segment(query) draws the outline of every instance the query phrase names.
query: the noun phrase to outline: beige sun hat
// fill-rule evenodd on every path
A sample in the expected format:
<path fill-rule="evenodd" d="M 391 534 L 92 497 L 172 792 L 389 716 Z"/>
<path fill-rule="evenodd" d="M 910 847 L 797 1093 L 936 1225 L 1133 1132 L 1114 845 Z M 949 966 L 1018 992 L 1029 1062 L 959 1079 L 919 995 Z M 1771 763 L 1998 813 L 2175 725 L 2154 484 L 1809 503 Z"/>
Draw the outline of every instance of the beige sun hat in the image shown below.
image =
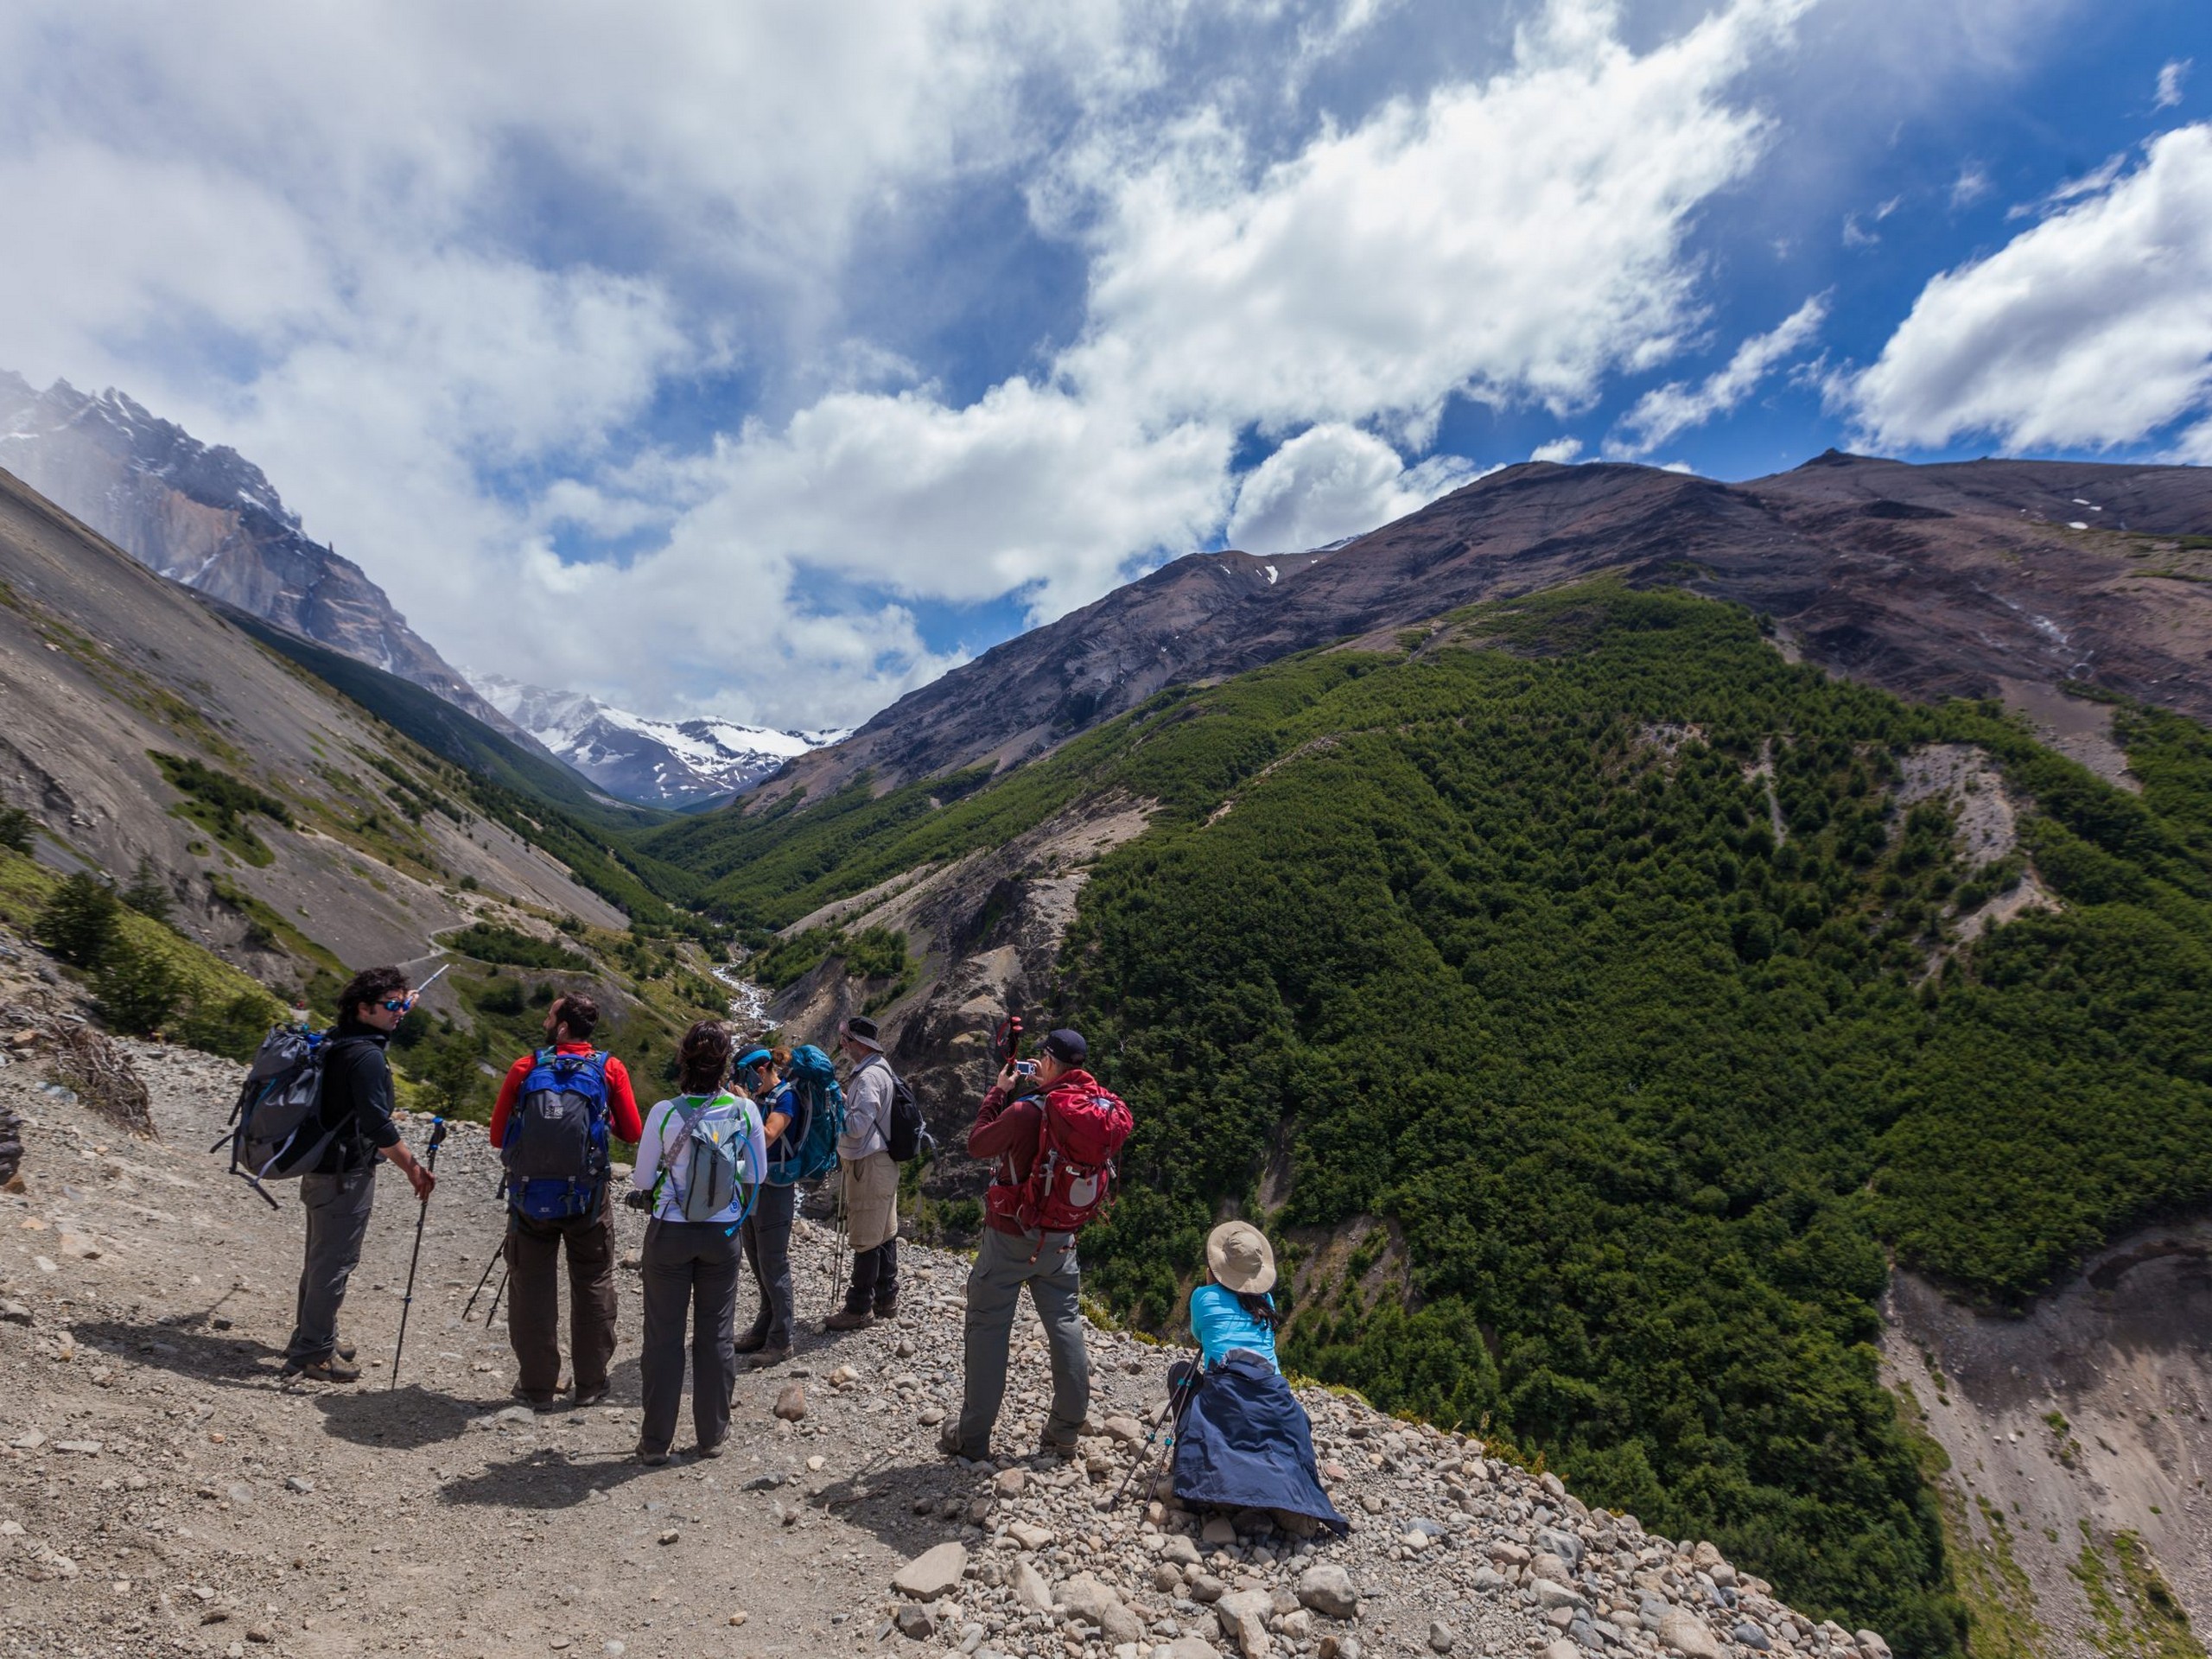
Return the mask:
<path fill-rule="evenodd" d="M 1229 1221 L 1216 1227 L 1209 1236 L 1206 1246 L 1207 1262 L 1216 1282 L 1235 1294 L 1262 1294 L 1269 1291 L 1276 1281 L 1277 1272 L 1272 1248 L 1262 1231 L 1243 1221 Z"/>

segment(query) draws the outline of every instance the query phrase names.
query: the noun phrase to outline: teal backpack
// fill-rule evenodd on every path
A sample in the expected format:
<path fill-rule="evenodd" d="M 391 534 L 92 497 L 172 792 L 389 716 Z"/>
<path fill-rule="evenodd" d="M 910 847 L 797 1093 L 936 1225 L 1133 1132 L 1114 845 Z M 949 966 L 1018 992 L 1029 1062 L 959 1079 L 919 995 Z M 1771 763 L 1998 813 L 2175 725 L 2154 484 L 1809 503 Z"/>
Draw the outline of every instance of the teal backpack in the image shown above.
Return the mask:
<path fill-rule="evenodd" d="M 766 1177 L 767 1185 L 785 1187 L 817 1179 L 837 1166 L 836 1141 L 845 1129 L 845 1098 L 830 1058 L 817 1046 L 803 1045 L 795 1049 L 785 1079 L 791 1087 L 798 1120 L 784 1138 L 797 1151 L 781 1162 L 772 1162 Z"/>

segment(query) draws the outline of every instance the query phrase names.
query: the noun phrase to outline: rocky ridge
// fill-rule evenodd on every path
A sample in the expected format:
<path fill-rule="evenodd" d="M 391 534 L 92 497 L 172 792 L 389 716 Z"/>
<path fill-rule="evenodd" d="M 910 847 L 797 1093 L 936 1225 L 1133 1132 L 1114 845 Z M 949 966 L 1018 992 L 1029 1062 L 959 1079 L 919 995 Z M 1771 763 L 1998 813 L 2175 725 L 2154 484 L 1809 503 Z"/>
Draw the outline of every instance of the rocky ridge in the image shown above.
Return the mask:
<path fill-rule="evenodd" d="M 345 1315 L 366 1371 L 358 1390 L 283 1383 L 276 1375 L 299 1244 L 294 1199 L 271 1212 L 202 1151 L 225 1117 L 240 1068 L 192 1052 L 126 1044 L 149 1094 L 157 1137 L 130 1138 L 47 1074 L 47 1038 L 33 1034 L 0 1064 L 0 1103 L 22 1110 L 28 1160 L 0 1204 L 0 1616 L 16 1646 L 39 1654 L 340 1656 L 377 1648 L 447 1655 L 940 1652 L 1074 1659 L 1334 1659 L 1423 1652 L 1630 1659 L 1889 1659 L 1880 1638 L 1795 1614 L 1707 1544 L 1657 1537 L 1460 1435 L 1382 1418 L 1355 1399 L 1303 1388 L 1326 1482 L 1355 1529 L 1343 1541 L 1269 1513 L 1193 1514 L 1146 1482 L 1118 1509 L 1109 1500 L 1144 1452 L 1170 1353 L 1130 1334 L 1092 1326 L 1093 1414 L 1075 1463 L 1014 1455 L 1036 1443 L 1048 1387 L 1039 1327 L 1020 1322 L 999 1459 L 981 1465 L 938 1458 L 935 1427 L 957 1403 L 963 1260 L 910 1246 L 899 1318 L 839 1339 L 816 1334 L 836 1252 L 827 1226 L 800 1223 L 794 1268 L 807 1327 L 792 1363 L 741 1377 L 725 1455 L 647 1469 L 625 1458 L 637 1432 L 637 1291 L 626 1274 L 612 1404 L 540 1414 L 509 1401 L 510 1351 L 478 1294 L 502 1224 L 489 1195 L 496 1158 L 474 1125 L 454 1126 L 426 1218 L 399 1388 L 389 1371 L 416 1211 L 389 1177 Z M 634 1267 L 639 1218 L 617 1211 L 626 1268 Z"/>
<path fill-rule="evenodd" d="M 0 466 L 161 574 L 290 631 L 416 683 L 515 738 L 533 742 L 414 632 L 385 593 L 359 566 L 308 537 L 262 470 L 226 446 L 209 446 L 112 389 L 92 396 L 61 380 L 41 392 L 12 372 L 0 369 Z"/>
<path fill-rule="evenodd" d="M 1128 710 L 1163 687 L 1229 676 L 1303 649 L 1426 625 L 1452 609 L 1611 573 L 1637 585 L 1677 584 L 1770 615 L 1789 647 L 1832 671 L 1915 697 L 2002 696 L 2019 706 L 2073 677 L 2202 718 L 2212 717 L 2212 681 L 2201 671 L 2212 613 L 2212 468 L 2005 460 L 1924 466 L 1830 452 L 1789 472 L 1732 484 L 1633 465 L 1524 463 L 1484 477 L 1390 524 L 1322 552 L 1264 557 L 1233 551 L 1187 556 L 908 694 L 839 744 L 795 760 L 740 804 L 756 811 L 799 789 L 817 802 L 866 772 L 878 789 L 963 766 L 1014 764 Z"/>

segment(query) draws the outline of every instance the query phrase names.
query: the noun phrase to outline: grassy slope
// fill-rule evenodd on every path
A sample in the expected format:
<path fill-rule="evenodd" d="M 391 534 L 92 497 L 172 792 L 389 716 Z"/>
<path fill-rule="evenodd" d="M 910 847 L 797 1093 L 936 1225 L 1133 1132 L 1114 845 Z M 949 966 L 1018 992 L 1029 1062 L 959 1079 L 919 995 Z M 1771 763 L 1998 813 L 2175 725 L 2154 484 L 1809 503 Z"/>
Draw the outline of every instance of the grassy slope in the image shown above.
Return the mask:
<path fill-rule="evenodd" d="M 1508 1433 L 1604 1501 L 1670 1531 L 1710 1535 L 1802 1604 L 1879 1628 L 1909 1654 L 1954 1649 L 1966 1615 L 1947 1592 L 1939 1518 L 1876 1377 L 1872 1348 L 1886 1247 L 1987 1301 L 2024 1298 L 2113 1230 L 2212 1193 L 2212 757 L 2201 729 L 2168 716 L 2127 715 L 2120 728 L 2150 787 L 2139 801 L 2039 747 L 1992 706 L 1922 709 L 1783 663 L 1741 612 L 1686 598 L 1586 588 L 1484 613 L 1463 626 L 1510 649 L 1308 653 L 1205 691 L 1168 695 L 1040 765 L 932 809 L 927 786 L 659 832 L 655 850 L 693 865 L 741 920 L 773 924 L 915 863 L 1009 835 L 1086 791 L 1118 787 L 1165 804 L 1152 830 L 1103 861 L 1086 893 L 1065 963 L 1065 1001 L 1139 1115 L 1124 1201 L 1086 1247 L 1096 1287 L 1121 1306 L 1163 1323 L 1220 1204 L 1255 1205 L 1262 1167 L 1284 1156 L 1294 1179 L 1277 1236 L 1380 1216 L 1417 1243 L 1408 1262 L 1365 1252 L 1306 1287 L 1289 1342 L 1296 1363 L 1393 1406 Z M 1932 740 L 1982 743 L 2036 804 L 2023 836 L 2067 912 L 2021 918 L 1921 982 L 1945 907 L 1962 882 L 1939 810 L 1893 824 L 1887 793 L 1899 752 Z M 1789 842 L 1775 846 L 1755 760 L 1770 745 Z M 1669 762 L 1639 734 L 1666 721 L 1703 730 Z"/>
<path fill-rule="evenodd" d="M 666 821 L 670 815 L 654 809 L 608 804 L 568 769 L 531 752 L 421 687 L 299 638 L 230 607 L 219 607 L 226 618 L 283 658 L 353 701 L 426 753 L 435 768 L 440 760 L 460 769 L 446 779 L 475 809 L 561 859 L 581 882 L 649 926 L 672 926 L 698 884 L 688 873 L 626 849 L 626 840 Z"/>
<path fill-rule="evenodd" d="M 232 1029 L 212 1046 L 237 1056 L 242 1046 L 247 1052 L 266 1027 L 286 1016 L 286 1005 L 256 980 L 163 925 L 125 908 L 118 919 L 124 949 L 137 956 L 153 956 L 168 963 L 183 988 L 187 1015 L 195 1009 L 210 1020 L 220 1017 Z M 27 936 L 33 934 L 37 916 L 62 879 L 27 856 L 0 847 L 0 920 Z"/>

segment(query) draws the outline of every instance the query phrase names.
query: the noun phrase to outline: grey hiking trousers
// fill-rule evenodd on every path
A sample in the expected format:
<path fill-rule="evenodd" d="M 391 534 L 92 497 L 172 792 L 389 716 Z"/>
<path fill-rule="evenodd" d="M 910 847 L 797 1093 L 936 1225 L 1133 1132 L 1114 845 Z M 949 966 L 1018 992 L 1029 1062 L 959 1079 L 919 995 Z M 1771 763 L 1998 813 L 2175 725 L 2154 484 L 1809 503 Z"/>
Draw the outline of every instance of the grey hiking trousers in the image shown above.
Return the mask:
<path fill-rule="evenodd" d="M 963 1394 L 957 1434 L 962 1454 L 979 1459 L 987 1455 L 1006 1387 L 1011 1332 L 1024 1285 L 1045 1328 L 1053 1384 L 1052 1407 L 1043 1432 L 1046 1440 L 1072 1446 L 1087 1412 L 1090 1393 L 1088 1360 L 1079 1309 L 1080 1274 L 1073 1234 L 1053 1233 L 1035 1241 L 986 1227 L 967 1282 Z"/>
<path fill-rule="evenodd" d="M 338 1338 L 337 1320 L 353 1270 L 358 1266 L 372 1213 L 378 1164 L 373 1160 L 341 1174 L 307 1174 L 301 1180 L 300 1198 L 306 1217 L 306 1239 L 303 1266 L 298 1287 L 295 1327 L 284 1354 L 286 1365 L 297 1368 L 330 1359 Z"/>
<path fill-rule="evenodd" d="M 718 1446 L 728 1432 L 736 1370 L 733 1324 L 743 1255 L 735 1225 L 672 1222 L 657 1217 L 649 1222 L 642 1251 L 644 1329 L 640 1359 L 644 1402 L 639 1446 L 648 1452 L 665 1452 L 675 1435 L 684 1382 L 687 1313 L 690 1319 L 692 1415 L 698 1446 Z"/>

